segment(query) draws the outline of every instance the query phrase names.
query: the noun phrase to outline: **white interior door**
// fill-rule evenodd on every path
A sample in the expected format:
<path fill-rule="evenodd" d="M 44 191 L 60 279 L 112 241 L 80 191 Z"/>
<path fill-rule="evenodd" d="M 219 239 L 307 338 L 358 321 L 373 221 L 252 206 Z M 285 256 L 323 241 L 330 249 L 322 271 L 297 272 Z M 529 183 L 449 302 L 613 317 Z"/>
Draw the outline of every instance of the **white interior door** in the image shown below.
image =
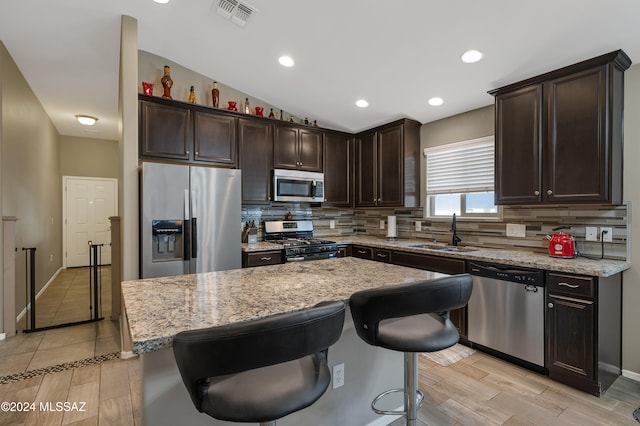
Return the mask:
<path fill-rule="evenodd" d="M 90 261 L 90 244 L 104 244 L 101 248 L 101 265 L 111 264 L 110 229 L 109 217 L 117 215 L 117 179 L 110 179 L 63 176 L 64 193 L 63 208 L 65 267 L 88 266 Z"/>

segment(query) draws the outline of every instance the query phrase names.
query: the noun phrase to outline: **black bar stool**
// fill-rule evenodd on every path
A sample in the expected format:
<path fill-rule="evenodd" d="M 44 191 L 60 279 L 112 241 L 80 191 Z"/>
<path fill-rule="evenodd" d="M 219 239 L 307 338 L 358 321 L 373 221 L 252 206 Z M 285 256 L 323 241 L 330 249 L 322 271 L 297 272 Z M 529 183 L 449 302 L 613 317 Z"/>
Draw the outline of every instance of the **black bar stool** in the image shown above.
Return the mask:
<path fill-rule="evenodd" d="M 345 313 L 345 302 L 324 302 L 314 307 L 295 312 L 275 315 L 255 320 L 211 328 L 181 332 L 173 338 L 173 351 L 181 376 L 195 406 L 199 411 L 217 419 L 234 422 L 259 422 L 263 425 L 275 425 L 275 420 L 311 405 L 323 395 L 331 380 L 331 373 L 327 363 L 328 348 L 338 340 L 342 331 Z"/>
<path fill-rule="evenodd" d="M 376 397 L 371 404 L 373 411 L 379 414 L 406 416 L 406 425 L 415 426 L 417 417 L 417 411 L 425 396 L 418 388 L 418 352 L 435 352 L 452 346 L 458 342 L 459 336 L 456 328 L 449 318 L 449 311 L 465 306 L 468 302 L 472 289 L 472 278 L 467 273 L 443 278 L 361 291 L 353 294 L 349 300 L 349 304 L 357 333 L 367 344 L 404 352 L 405 375 L 404 388 L 385 391 Z M 393 392 L 404 392 L 404 411 L 389 411 L 376 408 L 376 404 L 381 398 Z"/>

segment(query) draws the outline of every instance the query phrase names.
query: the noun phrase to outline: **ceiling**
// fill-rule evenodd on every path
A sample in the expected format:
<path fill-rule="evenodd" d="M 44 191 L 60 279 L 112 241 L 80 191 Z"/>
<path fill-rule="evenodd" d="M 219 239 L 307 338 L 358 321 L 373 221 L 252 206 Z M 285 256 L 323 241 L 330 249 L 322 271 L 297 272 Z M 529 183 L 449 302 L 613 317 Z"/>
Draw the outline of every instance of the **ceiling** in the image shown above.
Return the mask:
<path fill-rule="evenodd" d="M 635 61 L 640 60 L 640 3 L 636 0 L 537 0 L 526 3 L 512 0 L 466 0 L 444 1 L 422 0 L 316 0 L 245 0 L 257 9 L 243 28 L 216 13 L 219 0 L 172 0 L 164 6 L 149 0 L 4 0 L 0 1 L 0 37 L 61 135 L 118 139 L 118 75 L 121 14 L 138 19 L 138 48 L 163 57 L 301 117 L 313 117 L 324 127 L 356 132 L 403 116 L 425 123 L 490 104 L 494 101 L 486 91 L 529 77 L 621 48 Z M 474 64 L 462 64 L 460 55 L 469 48 L 484 52 L 484 60 Z M 73 119 L 77 113 L 98 116 L 99 122 L 91 128 L 82 127 Z M 294 68 L 283 68 L 276 59 L 285 53 L 295 58 Z M 426 102 L 435 95 L 444 99 L 444 104 L 436 108 Z M 353 103 L 363 97 L 371 106 L 362 110 Z"/>

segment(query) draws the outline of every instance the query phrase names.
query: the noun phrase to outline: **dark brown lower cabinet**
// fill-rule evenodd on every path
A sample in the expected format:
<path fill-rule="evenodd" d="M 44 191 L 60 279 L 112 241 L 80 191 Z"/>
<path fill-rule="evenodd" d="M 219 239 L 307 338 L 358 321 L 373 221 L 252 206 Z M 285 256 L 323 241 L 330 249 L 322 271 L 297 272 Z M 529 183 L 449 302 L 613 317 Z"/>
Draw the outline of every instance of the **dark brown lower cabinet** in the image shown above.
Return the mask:
<path fill-rule="evenodd" d="M 352 246 L 350 245 L 339 245 L 337 246 L 338 250 L 337 257 L 339 258 L 346 257 L 350 257 L 352 254 Z"/>
<path fill-rule="evenodd" d="M 449 274 L 460 274 L 465 272 L 465 264 L 464 260 L 409 252 L 396 251 L 392 251 L 391 256 L 391 263 L 399 265 Z M 465 341 L 467 334 L 467 307 L 450 311 L 450 319 L 457 328 L 462 340 Z"/>
<path fill-rule="evenodd" d="M 621 273 L 605 278 L 571 275 L 553 272 L 547 272 L 546 302 L 547 350 L 547 365 L 551 379 L 598 396 L 605 392 L 621 373 Z"/>
<path fill-rule="evenodd" d="M 271 251 L 249 252 L 243 252 L 242 263 L 242 268 L 279 264 L 283 263 L 283 254 L 282 250 L 269 250 Z"/>
<path fill-rule="evenodd" d="M 373 249 L 374 248 L 355 245 L 353 245 L 352 252 L 352 256 L 364 259 L 371 260 L 373 259 Z"/>

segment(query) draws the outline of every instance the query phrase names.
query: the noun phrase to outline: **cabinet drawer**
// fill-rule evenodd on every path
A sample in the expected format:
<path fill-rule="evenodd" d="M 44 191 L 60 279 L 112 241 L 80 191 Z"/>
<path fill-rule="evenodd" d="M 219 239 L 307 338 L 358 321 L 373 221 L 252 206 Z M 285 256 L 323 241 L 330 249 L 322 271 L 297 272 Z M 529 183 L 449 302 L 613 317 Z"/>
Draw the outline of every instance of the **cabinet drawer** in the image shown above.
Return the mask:
<path fill-rule="evenodd" d="M 370 260 L 373 259 L 373 249 L 369 247 L 357 246 L 354 245 L 352 249 L 352 256 L 355 257 L 366 259 Z"/>
<path fill-rule="evenodd" d="M 391 260 L 391 251 L 389 250 L 384 249 L 374 248 L 373 253 L 373 260 L 389 263 Z"/>
<path fill-rule="evenodd" d="M 277 264 L 281 264 L 283 259 L 282 255 L 282 251 L 268 251 L 248 253 L 244 253 L 244 258 L 243 267 L 248 267 L 263 266 Z"/>
<path fill-rule="evenodd" d="M 435 256 L 399 251 L 394 251 L 393 256 L 392 263 L 399 265 L 420 269 L 438 272 L 448 274 L 460 274 L 465 272 L 465 261 L 460 259 L 455 259 L 439 256 Z"/>
<path fill-rule="evenodd" d="M 571 295 L 593 298 L 595 294 L 595 283 L 593 278 L 561 274 L 557 273 L 548 273 L 547 278 L 547 289 L 549 293 L 561 293 Z"/>

